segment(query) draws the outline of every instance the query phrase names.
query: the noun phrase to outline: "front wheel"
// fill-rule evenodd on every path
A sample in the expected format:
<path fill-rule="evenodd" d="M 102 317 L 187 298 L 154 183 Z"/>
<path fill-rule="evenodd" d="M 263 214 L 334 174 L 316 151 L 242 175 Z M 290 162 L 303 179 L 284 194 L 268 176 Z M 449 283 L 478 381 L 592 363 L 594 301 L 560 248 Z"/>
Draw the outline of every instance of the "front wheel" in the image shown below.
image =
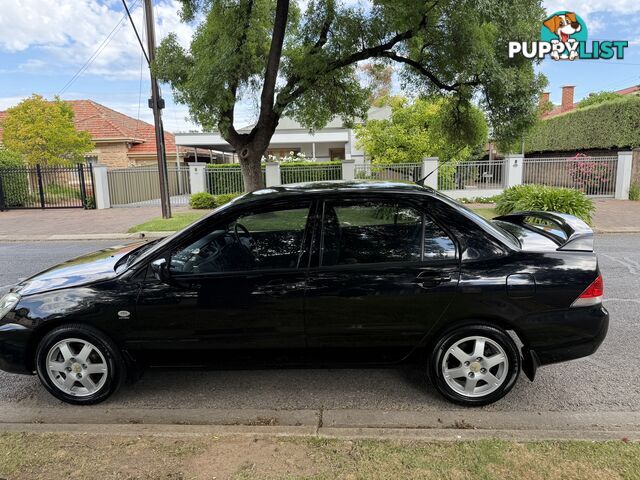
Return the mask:
<path fill-rule="evenodd" d="M 453 402 L 468 406 L 478 406 L 490 404 L 504 397 L 516 383 L 521 367 L 521 359 L 517 347 L 512 339 L 504 330 L 488 325 L 466 325 L 445 332 L 436 344 L 431 354 L 429 365 L 429 372 L 433 383 L 442 395 Z"/>
<path fill-rule="evenodd" d="M 117 346 L 99 331 L 91 327 L 79 324 L 58 327 L 46 334 L 39 344 L 36 351 L 36 365 L 38 377 L 46 389 L 57 398 L 65 402 L 78 405 L 94 404 L 105 400 L 119 388 L 125 376 L 124 362 Z"/>

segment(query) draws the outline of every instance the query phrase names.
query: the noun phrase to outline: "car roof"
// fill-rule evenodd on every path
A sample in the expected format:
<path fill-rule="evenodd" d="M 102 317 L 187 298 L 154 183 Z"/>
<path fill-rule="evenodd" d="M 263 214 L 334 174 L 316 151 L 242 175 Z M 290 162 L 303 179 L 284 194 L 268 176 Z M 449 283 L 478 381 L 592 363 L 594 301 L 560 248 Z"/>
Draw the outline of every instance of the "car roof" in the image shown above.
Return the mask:
<path fill-rule="evenodd" d="M 356 180 L 351 181 L 339 180 L 334 181 L 326 181 L 289 184 L 265 188 L 248 193 L 237 199 L 235 203 L 241 203 L 257 201 L 272 200 L 284 197 L 294 197 L 300 195 L 306 195 L 320 196 L 344 192 L 345 193 L 399 193 L 438 194 L 433 189 L 413 183 L 382 181 Z"/>

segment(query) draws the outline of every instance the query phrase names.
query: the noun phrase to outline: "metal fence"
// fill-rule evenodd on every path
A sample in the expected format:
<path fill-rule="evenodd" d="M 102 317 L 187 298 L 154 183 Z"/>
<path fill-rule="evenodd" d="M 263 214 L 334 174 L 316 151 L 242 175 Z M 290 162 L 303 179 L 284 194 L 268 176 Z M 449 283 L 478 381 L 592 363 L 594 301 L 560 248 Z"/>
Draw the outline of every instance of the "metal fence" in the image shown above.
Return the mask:
<path fill-rule="evenodd" d="M 523 184 L 539 184 L 554 187 L 574 188 L 582 191 L 589 196 L 614 197 L 616 187 L 617 157 L 611 156 L 596 157 L 579 156 L 567 158 L 559 157 L 535 158 L 525 158 L 523 165 Z"/>
<path fill-rule="evenodd" d="M 462 190 L 466 189 L 475 190 L 479 190 L 500 189 L 504 187 L 505 181 L 504 177 L 505 167 L 504 160 L 496 161 L 472 161 L 448 164 L 446 163 L 440 164 L 438 171 L 438 190 Z"/>
<path fill-rule="evenodd" d="M 244 191 L 244 184 L 240 164 L 221 167 L 207 167 L 205 171 L 207 187 L 208 192 L 214 195 L 234 193 L 240 193 Z M 266 168 L 263 164 L 261 168 L 264 182 L 266 175 Z"/>
<path fill-rule="evenodd" d="M 394 181 L 411 182 L 419 180 L 422 176 L 422 164 L 420 163 L 375 164 L 368 163 L 366 164 L 355 164 L 355 178 L 360 179 L 381 180 Z"/>
<path fill-rule="evenodd" d="M 0 210 L 16 209 L 49 208 L 95 208 L 93 185 L 93 178 L 91 165 L 78 164 L 70 167 L 52 166 L 44 166 L 0 168 Z"/>
<path fill-rule="evenodd" d="M 320 163 L 317 165 L 297 165 L 289 166 L 284 163 L 280 165 L 281 179 L 281 184 L 286 184 L 306 182 L 312 182 L 332 180 L 342 180 L 342 167 L 341 163 Z"/>
<path fill-rule="evenodd" d="M 157 167 L 145 167 L 120 169 L 108 170 L 108 178 L 110 201 L 113 206 L 145 206 L 160 205 L 159 171 Z M 171 204 L 176 206 L 189 204 L 190 186 L 189 167 L 185 165 L 168 167 L 168 181 Z"/>

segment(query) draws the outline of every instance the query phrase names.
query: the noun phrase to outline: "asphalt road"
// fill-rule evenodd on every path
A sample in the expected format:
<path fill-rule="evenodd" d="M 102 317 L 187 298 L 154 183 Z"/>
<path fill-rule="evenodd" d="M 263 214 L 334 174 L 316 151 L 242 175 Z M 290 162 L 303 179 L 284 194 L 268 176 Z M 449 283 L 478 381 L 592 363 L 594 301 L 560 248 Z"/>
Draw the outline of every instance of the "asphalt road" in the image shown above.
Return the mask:
<path fill-rule="evenodd" d="M 428 383 L 422 371 L 409 367 L 386 369 L 209 371 L 150 371 L 135 385 L 125 387 L 114 397 L 102 405 L 112 411 L 124 411 L 128 409 L 249 409 L 310 410 L 326 409 L 391 410 L 425 412 L 444 409 L 453 411 L 456 407 L 443 401 Z M 611 324 L 608 336 L 598 352 L 590 358 L 541 368 L 534 384 L 523 377 L 507 398 L 483 410 L 501 412 L 639 412 L 640 405 L 640 235 L 621 235 L 600 235 L 596 242 L 602 271 L 605 279 L 606 305 L 611 314 Z M 19 279 L 70 257 L 116 243 L 112 242 L 58 242 L 0 243 L 0 294 Z M 44 391 L 35 377 L 13 375 L 0 372 L 0 409 L 20 407 L 42 409 L 65 406 Z"/>

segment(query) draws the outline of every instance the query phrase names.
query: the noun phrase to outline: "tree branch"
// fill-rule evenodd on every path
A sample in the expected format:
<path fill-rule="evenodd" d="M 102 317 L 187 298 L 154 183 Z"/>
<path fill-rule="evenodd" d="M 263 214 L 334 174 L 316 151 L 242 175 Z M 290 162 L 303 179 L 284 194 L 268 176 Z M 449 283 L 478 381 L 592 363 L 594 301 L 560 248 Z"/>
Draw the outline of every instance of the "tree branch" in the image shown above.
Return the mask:
<path fill-rule="evenodd" d="M 277 0 L 274 25 L 271 44 L 265 74 L 265 79 L 261 95 L 261 104 L 258 124 L 270 123 L 274 121 L 274 104 L 275 90 L 285 34 L 286 28 L 288 22 L 289 0 Z"/>
<path fill-rule="evenodd" d="M 447 84 L 439 79 L 430 71 L 417 61 L 401 56 L 392 51 L 384 51 L 377 56 L 385 57 L 400 63 L 406 64 L 417 70 L 420 73 L 425 76 L 440 89 L 448 91 L 457 91 L 462 86 L 475 86 L 479 85 L 479 81 L 477 80 L 466 82 L 458 82 L 451 84 Z"/>
<path fill-rule="evenodd" d="M 230 98 L 230 106 L 220 112 L 220 117 L 218 123 L 218 129 L 224 138 L 232 145 L 240 142 L 243 137 L 247 136 L 247 134 L 240 135 L 234 127 L 234 112 L 239 81 L 237 78 L 230 82 L 227 88 L 227 93 Z M 251 26 L 251 16 L 254 4 L 254 0 L 248 0 L 246 4 L 246 9 L 242 16 L 244 20 L 242 33 L 237 42 L 237 49 L 241 48 L 246 42 L 249 29 Z"/>

